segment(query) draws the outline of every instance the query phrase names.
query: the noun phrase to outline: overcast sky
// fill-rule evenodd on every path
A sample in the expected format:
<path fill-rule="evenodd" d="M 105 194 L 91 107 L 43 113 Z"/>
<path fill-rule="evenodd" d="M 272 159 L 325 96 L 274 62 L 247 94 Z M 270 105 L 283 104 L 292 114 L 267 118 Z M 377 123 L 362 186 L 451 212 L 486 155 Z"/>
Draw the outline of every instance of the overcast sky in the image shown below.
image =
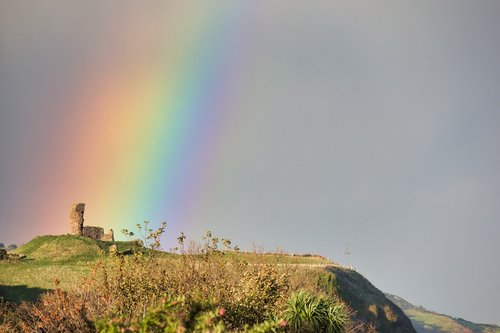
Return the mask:
<path fill-rule="evenodd" d="M 345 264 L 342 252 L 347 242 L 352 253 L 348 260 L 379 289 L 400 296 L 419 306 L 474 321 L 500 324 L 500 129 L 500 3 L 496 1 L 428 1 L 295 1 L 247 2 L 240 23 L 244 28 L 238 43 L 238 60 L 234 70 L 239 79 L 230 83 L 233 94 L 227 98 L 239 107 L 228 112 L 233 122 L 217 152 L 224 157 L 214 162 L 206 186 L 215 190 L 191 215 L 193 221 L 190 232 L 197 236 L 208 228 L 248 249 L 254 243 L 269 249 L 281 247 L 293 252 L 316 252 Z M 26 242 L 30 224 L 45 224 L 23 203 L 33 188 L 51 185 L 41 180 L 31 181 L 38 165 L 32 154 L 36 148 L 30 139 L 34 131 L 49 132 L 55 129 L 65 110 L 38 107 L 47 101 L 71 99 L 74 67 L 97 60 L 87 54 L 114 54 L 114 45 L 93 38 L 106 26 L 115 24 L 108 19 L 123 2 L 110 6 L 95 2 L 82 9 L 77 4 L 58 5 L 53 1 L 19 3 L 0 1 L 0 242 Z M 161 28 L 163 4 L 151 2 L 131 5 L 126 15 L 148 17 Z M 228 7 L 228 2 L 214 1 L 212 6 Z M 44 86 L 48 74 L 52 77 L 52 88 Z M 144 43 L 161 44 L 161 38 L 152 38 Z M 159 37 L 168 32 L 158 28 Z"/>

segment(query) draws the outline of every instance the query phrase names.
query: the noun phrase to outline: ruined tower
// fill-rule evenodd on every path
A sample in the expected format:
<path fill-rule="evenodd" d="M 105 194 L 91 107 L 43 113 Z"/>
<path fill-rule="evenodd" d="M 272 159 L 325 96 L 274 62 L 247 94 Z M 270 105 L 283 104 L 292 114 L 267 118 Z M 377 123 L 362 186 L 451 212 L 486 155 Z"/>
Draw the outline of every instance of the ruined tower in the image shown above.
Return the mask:
<path fill-rule="evenodd" d="M 75 203 L 71 206 L 70 211 L 70 218 L 71 230 L 71 234 L 81 236 L 83 235 L 84 212 L 85 208 L 85 204 L 83 203 Z"/>
<path fill-rule="evenodd" d="M 97 240 L 110 241 L 114 241 L 114 233 L 112 229 L 105 235 L 103 227 L 91 226 L 84 226 L 84 217 L 85 203 L 74 203 L 70 209 L 70 218 L 71 234 L 85 237 Z"/>

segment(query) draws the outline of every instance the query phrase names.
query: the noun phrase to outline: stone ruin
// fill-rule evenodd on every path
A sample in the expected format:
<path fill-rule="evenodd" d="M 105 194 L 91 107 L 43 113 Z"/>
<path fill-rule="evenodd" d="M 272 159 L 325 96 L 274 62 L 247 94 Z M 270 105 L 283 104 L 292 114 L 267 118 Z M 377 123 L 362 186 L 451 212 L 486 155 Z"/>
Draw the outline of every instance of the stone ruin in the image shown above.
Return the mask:
<path fill-rule="evenodd" d="M 0 260 L 3 260 L 8 258 L 8 254 L 6 250 L 4 249 L 0 249 Z"/>
<path fill-rule="evenodd" d="M 95 240 L 110 241 L 114 241 L 114 233 L 112 229 L 107 233 L 104 233 L 104 229 L 102 227 L 92 226 L 84 226 L 84 217 L 85 203 L 74 203 L 70 209 L 70 214 L 71 234 L 85 237 L 90 238 Z"/>
<path fill-rule="evenodd" d="M 27 256 L 12 253 L 8 253 L 6 249 L 0 249 L 0 261 L 5 260 L 12 262 L 19 262 L 21 258 L 22 259 L 23 259 Z"/>

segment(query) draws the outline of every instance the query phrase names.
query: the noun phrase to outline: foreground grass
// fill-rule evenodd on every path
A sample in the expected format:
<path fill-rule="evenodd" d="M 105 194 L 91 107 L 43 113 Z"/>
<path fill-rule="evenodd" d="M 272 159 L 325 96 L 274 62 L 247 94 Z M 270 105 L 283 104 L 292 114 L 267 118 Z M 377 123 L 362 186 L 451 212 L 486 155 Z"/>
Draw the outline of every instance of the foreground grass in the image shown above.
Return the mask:
<path fill-rule="evenodd" d="M 101 255 L 86 261 L 81 260 L 75 261 L 70 260 L 56 261 L 42 261 L 30 259 L 24 259 L 17 263 L 9 262 L 0 262 L 0 296 L 15 302 L 36 300 L 43 292 L 57 288 L 67 291 L 72 291 L 77 290 L 81 282 L 82 278 L 90 276 L 94 268 L 99 260 L 108 260 L 107 255 Z M 306 268 L 318 265 L 327 265 L 327 263 L 313 259 L 309 260 L 305 258 L 288 258 L 284 255 L 278 255 L 274 257 L 271 255 L 243 254 L 227 256 L 227 260 L 234 260 L 236 256 L 250 265 L 255 264 L 302 265 Z M 162 258 L 162 264 L 166 267 L 174 260 L 180 260 L 174 256 Z"/>
<path fill-rule="evenodd" d="M 89 262 L 69 263 L 47 262 L 24 261 L 17 263 L 0 263 L 0 295 L 6 299 L 18 302 L 25 300 L 32 301 L 39 297 L 42 292 L 59 287 L 64 290 L 71 290 L 78 286 L 82 278 L 90 274 L 92 266 Z"/>

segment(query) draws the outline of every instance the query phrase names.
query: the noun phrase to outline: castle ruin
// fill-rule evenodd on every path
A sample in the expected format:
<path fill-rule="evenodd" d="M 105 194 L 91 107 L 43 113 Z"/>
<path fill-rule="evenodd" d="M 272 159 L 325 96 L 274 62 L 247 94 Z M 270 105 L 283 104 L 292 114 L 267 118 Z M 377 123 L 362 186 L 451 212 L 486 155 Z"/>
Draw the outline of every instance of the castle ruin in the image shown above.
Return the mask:
<path fill-rule="evenodd" d="M 104 233 L 104 229 L 102 227 L 90 226 L 84 226 L 84 217 L 85 203 L 74 203 L 70 209 L 70 218 L 71 234 L 85 237 L 97 240 L 110 241 L 114 241 L 114 233 L 112 229 L 107 233 Z"/>

